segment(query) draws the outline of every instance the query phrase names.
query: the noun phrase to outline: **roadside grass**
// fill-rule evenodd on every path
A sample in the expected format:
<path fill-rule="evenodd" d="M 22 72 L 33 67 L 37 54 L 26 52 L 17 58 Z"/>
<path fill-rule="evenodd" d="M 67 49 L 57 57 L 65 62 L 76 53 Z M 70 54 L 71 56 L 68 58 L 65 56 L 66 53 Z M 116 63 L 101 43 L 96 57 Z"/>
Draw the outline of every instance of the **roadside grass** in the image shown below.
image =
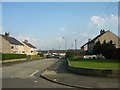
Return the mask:
<path fill-rule="evenodd" d="M 70 59 L 68 60 L 71 66 L 81 68 L 88 68 L 101 69 L 118 69 L 119 63 L 120 65 L 120 60 L 103 60 L 89 59 Z"/>

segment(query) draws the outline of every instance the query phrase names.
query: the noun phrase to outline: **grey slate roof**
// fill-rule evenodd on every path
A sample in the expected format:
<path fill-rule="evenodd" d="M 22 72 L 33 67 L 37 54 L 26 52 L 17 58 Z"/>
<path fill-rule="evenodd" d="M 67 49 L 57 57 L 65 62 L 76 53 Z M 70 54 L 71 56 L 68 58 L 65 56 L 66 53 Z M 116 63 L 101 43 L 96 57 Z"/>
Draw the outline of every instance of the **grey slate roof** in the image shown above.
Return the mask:
<path fill-rule="evenodd" d="M 13 37 L 9 37 L 4 35 L 0 35 L 5 39 L 11 44 L 20 45 L 25 46 L 23 44 Z"/>
<path fill-rule="evenodd" d="M 32 48 L 36 48 L 36 47 L 29 43 L 27 43 L 23 42 L 23 43 Z"/>

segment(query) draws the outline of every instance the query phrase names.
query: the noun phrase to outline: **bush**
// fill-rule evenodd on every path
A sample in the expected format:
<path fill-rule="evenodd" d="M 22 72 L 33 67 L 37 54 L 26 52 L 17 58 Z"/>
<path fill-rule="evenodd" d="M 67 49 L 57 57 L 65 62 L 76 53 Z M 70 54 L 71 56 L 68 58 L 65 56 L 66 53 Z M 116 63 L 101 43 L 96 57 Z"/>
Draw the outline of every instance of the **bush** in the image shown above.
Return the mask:
<path fill-rule="evenodd" d="M 15 59 L 19 59 L 26 58 L 26 54 L 2 54 L 2 60 L 4 60 Z"/>
<path fill-rule="evenodd" d="M 66 58 L 74 58 L 74 52 L 67 51 L 66 54 Z"/>
<path fill-rule="evenodd" d="M 102 54 L 102 55 L 106 57 L 104 58 L 111 59 L 116 59 L 116 55 L 112 54 L 116 52 L 116 48 L 115 47 L 112 40 L 107 43 L 106 43 L 105 39 L 104 41 L 101 45 L 100 41 L 96 42 L 96 44 L 95 44 L 93 49 L 93 53 L 97 55 L 98 54 Z"/>
<path fill-rule="evenodd" d="M 30 59 L 34 59 L 39 58 L 41 57 L 38 55 L 30 55 L 26 56 Z"/>
<path fill-rule="evenodd" d="M 36 54 L 40 56 L 40 57 L 44 57 L 44 55 L 45 54 L 41 53 Z"/>

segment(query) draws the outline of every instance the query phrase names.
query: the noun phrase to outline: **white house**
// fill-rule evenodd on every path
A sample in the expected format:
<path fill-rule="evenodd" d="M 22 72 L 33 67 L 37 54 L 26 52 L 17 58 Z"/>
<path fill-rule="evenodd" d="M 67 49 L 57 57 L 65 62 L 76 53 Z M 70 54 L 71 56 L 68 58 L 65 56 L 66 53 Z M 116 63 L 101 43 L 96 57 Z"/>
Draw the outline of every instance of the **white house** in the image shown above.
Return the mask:
<path fill-rule="evenodd" d="M 5 35 L 0 35 L 0 42 L 1 48 L 0 49 L 0 53 L 9 53 L 20 54 L 24 54 L 24 45 L 19 41 L 13 37 L 8 36 L 10 35 L 10 34 L 6 32 L 5 31 Z"/>
<path fill-rule="evenodd" d="M 26 41 L 25 39 L 23 43 L 25 52 L 24 53 L 28 55 L 37 55 L 38 53 L 37 49 L 36 48 L 36 47 L 29 43 L 28 43 L 27 39 Z"/>
<path fill-rule="evenodd" d="M 24 54 L 24 45 L 19 41 L 13 37 L 10 37 L 10 34 L 6 32 L 5 31 L 5 35 L 0 35 L 0 42 L 1 48 L 0 49 L 0 53 L 7 53 L 20 54 Z"/>

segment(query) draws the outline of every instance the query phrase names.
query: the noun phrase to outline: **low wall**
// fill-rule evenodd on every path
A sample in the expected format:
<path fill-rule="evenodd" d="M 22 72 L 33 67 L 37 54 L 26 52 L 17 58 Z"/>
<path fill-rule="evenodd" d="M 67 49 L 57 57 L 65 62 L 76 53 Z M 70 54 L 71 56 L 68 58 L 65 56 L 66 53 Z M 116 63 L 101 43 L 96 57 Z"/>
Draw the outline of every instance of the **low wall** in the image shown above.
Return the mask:
<path fill-rule="evenodd" d="M 71 72 L 79 74 L 87 75 L 96 76 L 100 76 L 113 77 L 118 77 L 118 75 L 119 77 L 118 72 L 120 72 L 119 70 L 103 69 L 99 69 L 87 68 L 79 68 L 71 66 L 69 62 L 67 60 L 68 64 L 68 70 Z"/>

